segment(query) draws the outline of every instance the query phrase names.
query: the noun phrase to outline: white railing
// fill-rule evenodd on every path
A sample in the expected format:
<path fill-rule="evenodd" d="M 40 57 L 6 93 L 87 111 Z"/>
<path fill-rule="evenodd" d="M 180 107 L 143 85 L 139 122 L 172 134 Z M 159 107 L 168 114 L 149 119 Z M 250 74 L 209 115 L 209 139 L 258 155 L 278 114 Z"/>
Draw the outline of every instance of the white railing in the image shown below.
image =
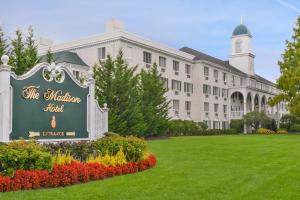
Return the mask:
<path fill-rule="evenodd" d="M 231 116 L 230 114 L 231 118 L 232 119 L 241 119 L 244 114 L 244 111 L 231 111 Z"/>

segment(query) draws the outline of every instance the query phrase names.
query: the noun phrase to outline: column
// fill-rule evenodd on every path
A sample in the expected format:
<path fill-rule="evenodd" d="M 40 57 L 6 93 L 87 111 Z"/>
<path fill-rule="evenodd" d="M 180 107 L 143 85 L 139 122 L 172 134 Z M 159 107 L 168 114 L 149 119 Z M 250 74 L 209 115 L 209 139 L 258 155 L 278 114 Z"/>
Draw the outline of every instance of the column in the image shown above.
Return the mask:
<path fill-rule="evenodd" d="M 9 135 L 11 131 L 11 104 L 10 83 L 11 67 L 8 65 L 9 57 L 5 55 L 4 54 L 1 58 L 2 63 L 3 63 L 0 67 L 0 141 L 3 142 L 8 142 L 9 140 Z"/>
<path fill-rule="evenodd" d="M 96 113 L 95 96 L 95 81 L 93 78 L 93 73 L 92 69 L 88 71 L 88 76 L 89 94 L 89 99 L 88 116 L 88 121 L 89 133 L 89 137 L 92 141 L 93 140 L 97 138 L 96 127 Z"/>
<path fill-rule="evenodd" d="M 243 102 L 244 106 L 243 104 L 244 110 L 244 115 L 247 114 L 247 97 L 248 96 L 244 95 L 244 101 Z M 246 135 L 247 132 L 247 127 L 245 122 L 244 125 L 244 130 L 243 130 Z"/>

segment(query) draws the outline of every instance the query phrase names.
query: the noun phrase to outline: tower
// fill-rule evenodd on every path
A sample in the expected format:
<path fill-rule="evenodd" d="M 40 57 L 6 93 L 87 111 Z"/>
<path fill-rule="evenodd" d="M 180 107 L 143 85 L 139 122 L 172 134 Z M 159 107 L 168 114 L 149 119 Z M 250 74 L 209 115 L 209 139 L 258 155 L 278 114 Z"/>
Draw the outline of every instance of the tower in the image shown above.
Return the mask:
<path fill-rule="evenodd" d="M 229 63 L 233 66 L 247 74 L 252 75 L 254 75 L 254 60 L 255 56 L 252 52 L 252 36 L 249 30 L 245 25 L 241 23 L 241 24 L 237 26 L 234 30 L 232 34 L 231 40 L 232 44 L 231 50 L 231 54 L 229 58 Z"/>

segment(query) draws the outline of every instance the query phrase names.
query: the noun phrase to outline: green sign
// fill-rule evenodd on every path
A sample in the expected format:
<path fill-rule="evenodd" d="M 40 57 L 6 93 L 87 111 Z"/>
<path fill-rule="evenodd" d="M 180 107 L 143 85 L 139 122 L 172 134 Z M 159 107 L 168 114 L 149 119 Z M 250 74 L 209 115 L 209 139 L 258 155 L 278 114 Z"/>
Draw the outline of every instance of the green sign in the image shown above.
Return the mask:
<path fill-rule="evenodd" d="M 60 69 L 53 69 L 39 68 L 31 77 L 21 80 L 12 76 L 10 81 L 12 88 L 12 131 L 10 135 L 10 139 L 28 139 L 32 138 L 37 139 L 81 139 L 88 138 L 89 136 L 87 129 L 87 104 L 89 91 L 89 87 L 82 87 L 71 78 L 68 73 Z"/>

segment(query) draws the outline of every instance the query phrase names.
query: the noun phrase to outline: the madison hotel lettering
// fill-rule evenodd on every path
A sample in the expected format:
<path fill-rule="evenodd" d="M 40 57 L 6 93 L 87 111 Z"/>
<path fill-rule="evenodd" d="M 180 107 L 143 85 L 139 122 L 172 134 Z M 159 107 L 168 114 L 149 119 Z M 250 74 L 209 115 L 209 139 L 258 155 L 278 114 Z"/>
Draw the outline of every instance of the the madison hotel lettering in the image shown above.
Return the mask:
<path fill-rule="evenodd" d="M 0 141 L 6 141 L 18 139 L 34 139 L 51 141 L 62 140 L 88 140 L 102 137 L 107 130 L 107 114 L 108 110 L 104 104 L 104 108 L 100 108 L 94 97 L 95 82 L 90 71 L 85 84 L 81 84 L 65 67 L 52 64 L 43 63 L 39 64 L 22 76 L 17 76 L 11 71 L 11 67 L 7 65 L 8 59 L 7 55 L 1 58 L 3 63 L 0 67 Z"/>

